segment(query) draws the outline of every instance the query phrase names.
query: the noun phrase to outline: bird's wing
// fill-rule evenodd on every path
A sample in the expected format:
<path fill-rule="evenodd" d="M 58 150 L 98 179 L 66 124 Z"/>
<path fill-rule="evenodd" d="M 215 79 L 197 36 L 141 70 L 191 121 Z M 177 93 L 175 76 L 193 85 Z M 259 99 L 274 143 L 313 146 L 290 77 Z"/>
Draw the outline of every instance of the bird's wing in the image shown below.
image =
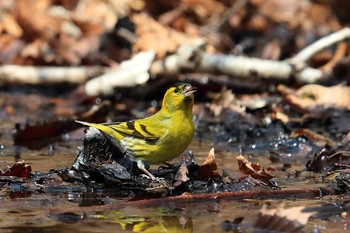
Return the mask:
<path fill-rule="evenodd" d="M 162 135 L 156 132 L 151 132 L 149 128 L 145 122 L 143 125 L 142 121 L 138 120 L 132 120 L 134 121 L 129 121 L 118 124 L 108 124 L 108 126 L 119 133 L 132 136 L 136 138 L 143 139 L 143 140 L 153 142 L 159 140 L 161 136 Z M 162 130 L 157 131 L 161 133 Z"/>

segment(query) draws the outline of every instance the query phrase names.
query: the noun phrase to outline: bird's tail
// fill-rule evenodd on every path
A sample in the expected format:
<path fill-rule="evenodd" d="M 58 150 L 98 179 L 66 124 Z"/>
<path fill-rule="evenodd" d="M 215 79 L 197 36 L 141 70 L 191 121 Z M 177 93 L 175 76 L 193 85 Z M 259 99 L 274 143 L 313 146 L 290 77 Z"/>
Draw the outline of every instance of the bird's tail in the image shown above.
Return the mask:
<path fill-rule="evenodd" d="M 95 128 L 106 134 L 111 136 L 119 140 L 121 135 L 116 133 L 110 126 L 102 124 L 92 123 L 82 121 L 74 120 L 78 123 L 91 127 Z"/>

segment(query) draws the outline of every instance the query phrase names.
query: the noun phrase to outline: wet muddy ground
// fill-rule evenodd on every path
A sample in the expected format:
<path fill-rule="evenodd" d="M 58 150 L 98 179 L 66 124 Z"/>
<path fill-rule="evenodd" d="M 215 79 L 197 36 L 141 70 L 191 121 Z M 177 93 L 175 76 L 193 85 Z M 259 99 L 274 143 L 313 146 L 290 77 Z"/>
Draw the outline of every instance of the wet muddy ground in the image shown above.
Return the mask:
<path fill-rule="evenodd" d="M 89 189 L 84 192 L 61 190 L 58 185 L 57 190 L 52 189 L 44 193 L 34 192 L 8 191 L 4 185 L 0 205 L 0 226 L 2 232 L 143 232 L 251 232 L 255 230 L 253 226 L 264 203 L 270 208 L 275 208 L 284 201 L 286 207 L 303 206 L 310 208 L 319 208 L 325 205 L 330 205 L 336 208 L 336 203 L 343 201 L 341 196 L 328 196 L 322 197 L 310 195 L 303 196 L 303 194 L 277 195 L 272 198 L 266 195 L 254 197 L 245 196 L 233 198 L 215 198 L 199 200 L 177 201 L 162 201 L 152 204 L 132 202 L 128 205 L 129 197 L 120 197 L 114 189 Z M 255 152 L 244 152 L 250 154 L 249 159 L 265 167 L 269 166 L 276 169 L 279 187 L 285 190 L 316 190 L 320 187 L 327 186 L 320 175 L 308 173 L 296 178 L 294 172 L 304 170 L 305 166 L 299 159 L 292 162 L 285 169 L 281 163 L 272 163 L 267 155 Z M 43 172 L 55 169 L 70 167 L 77 151 L 77 146 L 81 143 L 81 139 L 74 139 L 57 146 L 53 151 L 46 148 L 40 151 L 31 151 L 25 148 L 21 149 L 20 158 L 32 166 L 32 172 L 38 171 Z M 328 208 L 312 217 L 304 228 L 304 232 L 335 232 L 333 230 L 346 231 L 348 222 L 347 217 L 328 213 L 336 210 Z M 218 149 L 215 154 L 218 167 L 229 173 L 233 173 L 238 170 L 236 158 L 239 154 L 235 151 L 227 151 Z M 200 141 L 195 138 L 190 147 L 198 164 L 204 162 L 211 147 L 215 146 L 213 142 L 208 140 Z M 6 164 L 11 165 L 16 160 L 12 154 L 16 149 L 9 143 L 4 143 L 1 160 L 3 168 Z M 241 224 L 237 225 L 234 231 L 229 223 L 235 219 L 244 217 Z M 178 162 L 180 158 L 172 162 Z"/>

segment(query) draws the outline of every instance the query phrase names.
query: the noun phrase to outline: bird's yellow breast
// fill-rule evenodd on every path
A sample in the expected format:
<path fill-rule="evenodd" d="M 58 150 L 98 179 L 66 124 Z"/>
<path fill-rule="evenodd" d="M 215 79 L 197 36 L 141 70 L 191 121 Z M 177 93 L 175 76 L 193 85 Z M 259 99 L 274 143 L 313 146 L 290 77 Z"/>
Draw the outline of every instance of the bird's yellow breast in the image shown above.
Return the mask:
<path fill-rule="evenodd" d="M 152 142 L 147 141 L 140 139 L 136 139 L 132 137 L 125 137 L 122 141 L 121 139 L 121 144 L 127 154 L 132 158 L 136 160 L 141 160 L 149 164 L 155 164 L 165 162 L 169 160 L 173 159 L 183 153 L 190 143 L 193 137 L 194 129 L 192 119 L 181 115 L 183 112 L 179 111 L 178 113 L 174 113 L 171 117 L 167 117 L 163 119 L 158 119 L 158 127 L 160 132 L 162 132 L 158 141 Z"/>

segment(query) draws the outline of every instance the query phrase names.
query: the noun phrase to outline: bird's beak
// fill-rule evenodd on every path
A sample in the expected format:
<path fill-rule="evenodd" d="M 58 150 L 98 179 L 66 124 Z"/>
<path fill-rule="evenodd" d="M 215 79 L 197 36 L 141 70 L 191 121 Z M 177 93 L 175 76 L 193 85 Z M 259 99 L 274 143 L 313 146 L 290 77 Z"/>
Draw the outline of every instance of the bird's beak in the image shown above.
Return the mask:
<path fill-rule="evenodd" d="M 185 86 L 183 92 L 185 97 L 188 97 L 193 95 L 193 93 L 197 91 L 197 88 L 190 85 L 186 85 L 188 86 Z"/>

